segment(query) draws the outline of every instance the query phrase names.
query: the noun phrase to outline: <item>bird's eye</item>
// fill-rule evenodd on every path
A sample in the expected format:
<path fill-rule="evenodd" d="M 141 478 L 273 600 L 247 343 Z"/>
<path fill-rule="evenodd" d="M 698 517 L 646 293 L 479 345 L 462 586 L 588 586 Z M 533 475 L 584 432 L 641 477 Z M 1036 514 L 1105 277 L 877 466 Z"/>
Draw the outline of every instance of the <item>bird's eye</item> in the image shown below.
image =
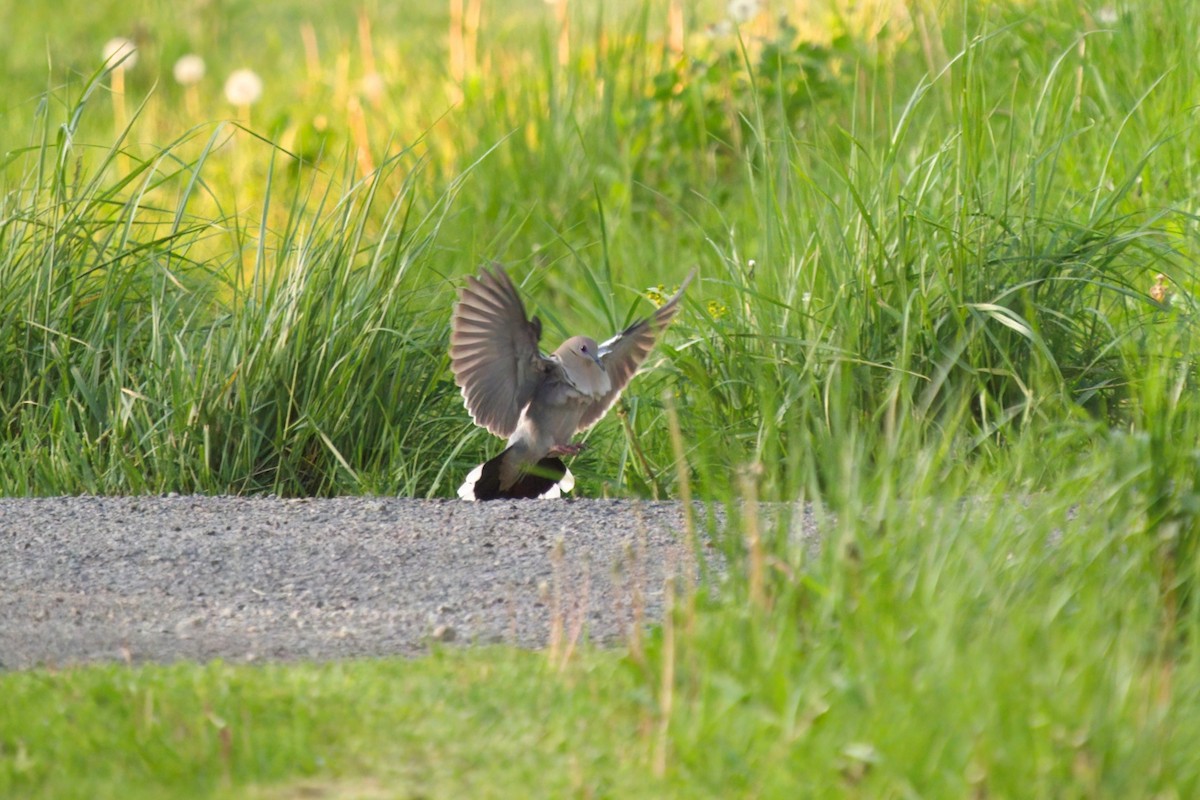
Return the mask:
<path fill-rule="evenodd" d="M 588 346 L 585 345 L 581 346 L 581 352 L 583 353 L 587 353 L 588 348 L 586 347 Z"/>

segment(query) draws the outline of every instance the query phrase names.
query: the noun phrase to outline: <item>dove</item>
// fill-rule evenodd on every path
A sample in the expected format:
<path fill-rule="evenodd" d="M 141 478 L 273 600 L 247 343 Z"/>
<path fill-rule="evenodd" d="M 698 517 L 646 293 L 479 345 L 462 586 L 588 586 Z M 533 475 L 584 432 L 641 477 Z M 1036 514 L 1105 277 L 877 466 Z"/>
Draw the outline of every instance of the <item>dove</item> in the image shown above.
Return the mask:
<path fill-rule="evenodd" d="M 549 355 L 540 352 L 541 321 L 528 317 L 515 285 L 503 267 L 497 264 L 467 278 L 452 314 L 450 349 L 451 369 L 473 422 L 508 442 L 503 452 L 471 471 L 457 494 L 467 500 L 556 497 L 573 487 L 574 480 L 561 457 L 577 455 L 585 445 L 572 443 L 572 436 L 593 426 L 604 416 L 648 356 L 657 338 L 676 314 L 684 292 L 696 274 L 693 269 L 675 295 L 650 316 L 637 321 L 602 344 L 584 335 L 571 336 Z"/>

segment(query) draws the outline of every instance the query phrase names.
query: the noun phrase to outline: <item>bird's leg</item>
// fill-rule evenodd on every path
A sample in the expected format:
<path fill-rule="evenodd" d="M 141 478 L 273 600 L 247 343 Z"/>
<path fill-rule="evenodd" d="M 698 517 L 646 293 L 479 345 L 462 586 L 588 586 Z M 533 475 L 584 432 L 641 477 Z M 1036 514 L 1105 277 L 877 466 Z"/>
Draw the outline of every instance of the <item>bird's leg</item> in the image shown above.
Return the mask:
<path fill-rule="evenodd" d="M 576 456 L 586 448 L 586 443 L 580 443 L 556 445 L 550 449 L 548 455 L 553 457 L 566 456 Z"/>

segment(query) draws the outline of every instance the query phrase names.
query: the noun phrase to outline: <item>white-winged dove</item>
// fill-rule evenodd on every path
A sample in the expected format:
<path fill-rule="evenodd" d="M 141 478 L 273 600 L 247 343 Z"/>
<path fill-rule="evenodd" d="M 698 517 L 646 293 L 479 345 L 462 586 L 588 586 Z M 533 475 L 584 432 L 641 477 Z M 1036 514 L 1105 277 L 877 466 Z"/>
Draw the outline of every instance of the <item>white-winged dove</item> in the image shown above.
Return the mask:
<path fill-rule="evenodd" d="M 541 324 L 537 317 L 528 318 L 517 290 L 504 268 L 496 264 L 467 279 L 453 313 L 450 351 L 451 367 L 474 422 L 508 441 L 507 449 L 470 472 L 457 494 L 465 499 L 556 497 L 573 487 L 573 478 L 560 457 L 579 453 L 584 445 L 570 442 L 573 436 L 600 421 L 651 351 L 657 336 L 677 313 L 681 297 L 696 273 L 692 271 L 674 296 L 649 317 L 638 321 L 600 345 L 587 336 L 571 336 L 548 356 L 539 351 Z"/>

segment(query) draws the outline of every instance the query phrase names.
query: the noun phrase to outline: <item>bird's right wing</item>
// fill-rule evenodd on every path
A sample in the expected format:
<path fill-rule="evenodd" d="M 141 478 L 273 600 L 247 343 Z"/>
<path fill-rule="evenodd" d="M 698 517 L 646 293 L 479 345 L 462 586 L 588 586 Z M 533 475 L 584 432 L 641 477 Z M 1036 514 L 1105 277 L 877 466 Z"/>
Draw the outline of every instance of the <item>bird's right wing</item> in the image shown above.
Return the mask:
<path fill-rule="evenodd" d="M 541 329 L 540 320 L 527 318 L 523 304 L 511 279 L 499 264 L 490 269 L 484 268 L 478 277 L 469 276 L 453 313 L 450 352 L 452 371 L 463 396 L 465 405 L 475 422 L 497 436 L 508 438 L 517 427 L 522 412 L 532 398 L 545 373 L 554 365 L 540 353 L 538 346 Z"/>

